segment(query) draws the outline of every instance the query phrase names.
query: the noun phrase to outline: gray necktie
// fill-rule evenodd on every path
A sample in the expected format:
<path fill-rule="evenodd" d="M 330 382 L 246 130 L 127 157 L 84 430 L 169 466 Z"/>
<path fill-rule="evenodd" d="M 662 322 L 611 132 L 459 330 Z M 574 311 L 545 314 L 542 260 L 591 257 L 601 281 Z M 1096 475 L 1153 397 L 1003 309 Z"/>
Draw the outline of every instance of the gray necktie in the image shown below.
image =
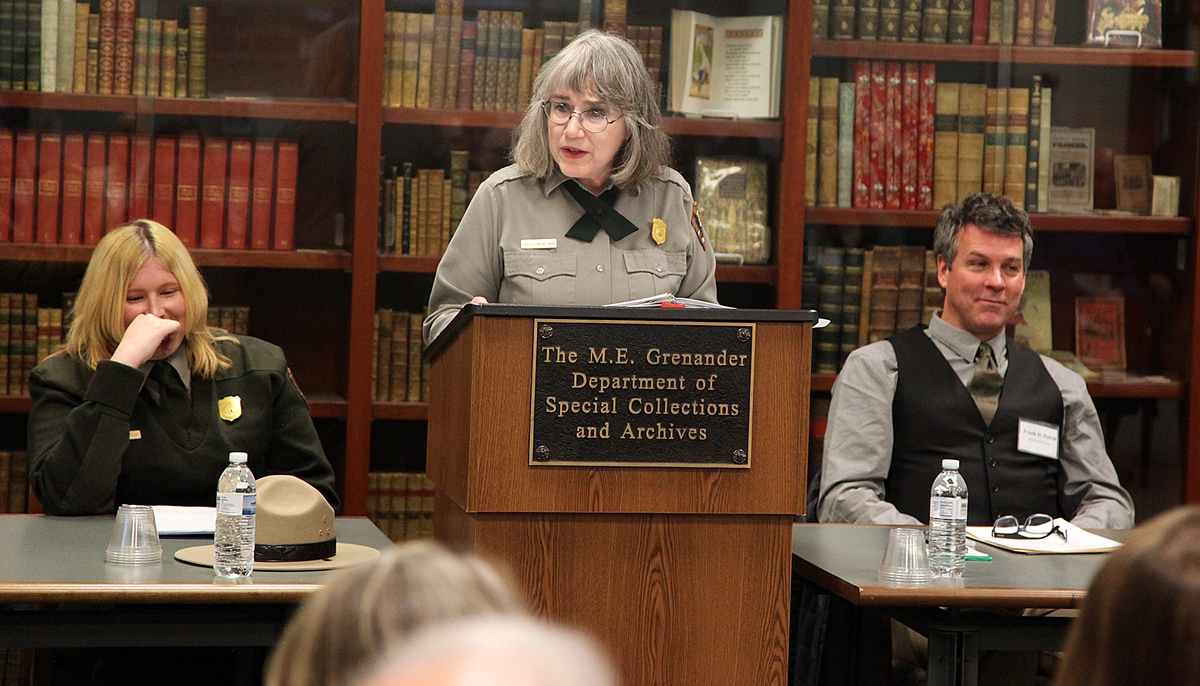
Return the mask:
<path fill-rule="evenodd" d="M 968 387 L 986 424 L 990 425 L 996 411 L 1003 383 L 1003 379 L 999 373 L 994 354 L 989 344 L 985 342 L 979 345 L 976 355 L 974 375 Z"/>

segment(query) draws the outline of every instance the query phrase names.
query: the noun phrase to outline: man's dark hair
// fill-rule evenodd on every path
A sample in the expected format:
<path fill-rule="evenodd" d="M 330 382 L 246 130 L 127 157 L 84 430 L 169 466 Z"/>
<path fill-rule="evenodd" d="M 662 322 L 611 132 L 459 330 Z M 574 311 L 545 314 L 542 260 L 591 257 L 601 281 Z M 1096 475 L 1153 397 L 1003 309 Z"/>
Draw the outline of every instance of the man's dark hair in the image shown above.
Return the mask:
<path fill-rule="evenodd" d="M 1023 241 L 1023 268 L 1028 271 L 1033 249 L 1033 238 L 1030 222 L 1025 211 L 1014 206 L 1009 198 L 985 192 L 976 192 L 964 199 L 961 205 L 946 205 L 939 218 L 933 238 L 933 248 L 936 254 L 943 257 L 948 266 L 953 264 L 959 245 L 959 239 L 962 228 L 968 225 L 974 225 L 980 229 L 994 234 L 1020 236 Z"/>

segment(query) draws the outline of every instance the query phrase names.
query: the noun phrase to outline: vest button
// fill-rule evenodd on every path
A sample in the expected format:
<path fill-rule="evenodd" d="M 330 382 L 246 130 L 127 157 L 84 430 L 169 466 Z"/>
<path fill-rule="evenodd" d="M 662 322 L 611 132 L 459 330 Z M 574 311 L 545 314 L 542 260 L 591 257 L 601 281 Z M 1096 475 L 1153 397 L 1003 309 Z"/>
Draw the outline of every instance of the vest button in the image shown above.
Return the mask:
<path fill-rule="evenodd" d="M 543 274 L 545 270 L 544 268 L 539 266 L 535 269 L 535 273 L 539 275 Z"/>
<path fill-rule="evenodd" d="M 997 486 L 993 486 L 992 491 L 994 493 L 998 492 L 1000 489 L 998 485 Z"/>
<path fill-rule="evenodd" d="M 996 467 L 997 465 L 997 461 L 993 460 L 991 460 L 989 464 L 992 467 Z"/>
<path fill-rule="evenodd" d="M 985 439 L 986 443 L 990 444 L 994 443 L 995 439 L 993 435 L 989 434 L 987 434 Z"/>

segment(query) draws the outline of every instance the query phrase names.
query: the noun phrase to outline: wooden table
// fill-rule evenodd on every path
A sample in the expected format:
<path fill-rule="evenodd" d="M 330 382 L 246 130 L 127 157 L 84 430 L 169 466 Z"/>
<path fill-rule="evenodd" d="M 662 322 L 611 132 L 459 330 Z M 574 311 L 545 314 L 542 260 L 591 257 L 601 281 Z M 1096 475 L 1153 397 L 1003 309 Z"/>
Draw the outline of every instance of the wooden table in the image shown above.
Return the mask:
<path fill-rule="evenodd" d="M 296 604 L 320 585 L 330 572 L 277 572 L 255 571 L 249 579 L 233 582 L 216 577 L 211 569 L 178 562 L 172 555 L 179 549 L 211 542 L 211 538 L 162 538 L 163 562 L 151 565 L 131 566 L 105 563 L 105 552 L 113 525 L 113 516 L 81 517 L 55 517 L 40 515 L 0 515 L 0 648 L 59 647 L 273 645 Z M 366 518 L 340 518 L 335 522 L 339 540 L 384 550 L 394 545 Z"/>
<path fill-rule="evenodd" d="M 992 561 L 969 561 L 961 580 L 939 580 L 923 585 L 902 585 L 882 581 L 877 577 L 890 528 L 883 526 L 832 524 L 796 524 L 793 528 L 793 569 L 806 579 L 856 605 L 881 609 L 897 620 L 929 637 L 928 686 L 976 685 L 979 650 L 1059 650 L 1069 624 L 1068 616 L 1028 616 L 1017 613 L 986 612 L 990 608 L 1028 609 L 1033 608 L 1077 608 L 1081 604 L 1090 581 L 1105 558 L 1104 554 L 1030 555 L 1010 552 L 981 543 L 976 546 L 993 557 Z M 1105 536 L 1122 539 L 1126 532 L 1105 532 Z"/>

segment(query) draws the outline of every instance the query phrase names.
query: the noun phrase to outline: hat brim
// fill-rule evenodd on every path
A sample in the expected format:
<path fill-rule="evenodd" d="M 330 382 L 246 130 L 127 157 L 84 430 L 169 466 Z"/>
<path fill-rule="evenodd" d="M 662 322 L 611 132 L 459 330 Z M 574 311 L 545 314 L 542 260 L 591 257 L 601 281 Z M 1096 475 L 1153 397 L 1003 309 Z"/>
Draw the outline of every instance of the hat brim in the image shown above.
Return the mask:
<path fill-rule="evenodd" d="M 318 571 L 344 568 L 370 561 L 379 556 L 381 551 L 371 547 L 348 543 L 338 542 L 334 558 L 286 562 L 254 562 L 254 570 L 278 572 L 297 571 Z M 182 549 L 176 552 L 174 556 L 179 561 L 199 566 L 212 567 L 214 563 L 214 545 L 202 545 Z"/>

